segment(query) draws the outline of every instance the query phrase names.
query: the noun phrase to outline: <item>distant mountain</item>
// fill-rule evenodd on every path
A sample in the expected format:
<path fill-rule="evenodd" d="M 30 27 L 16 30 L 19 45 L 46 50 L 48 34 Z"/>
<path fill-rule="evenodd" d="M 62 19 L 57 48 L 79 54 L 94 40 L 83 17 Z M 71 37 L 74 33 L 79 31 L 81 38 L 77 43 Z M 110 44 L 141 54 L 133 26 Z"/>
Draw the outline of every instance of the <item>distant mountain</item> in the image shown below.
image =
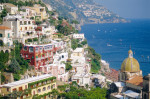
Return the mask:
<path fill-rule="evenodd" d="M 118 15 L 110 11 L 106 8 L 101 5 L 96 4 L 93 0 L 44 0 L 42 1 L 48 4 L 60 14 L 60 16 L 66 17 L 72 19 L 74 19 L 80 21 L 81 25 L 83 23 L 114 23 L 127 22 L 126 20 L 122 18 Z"/>

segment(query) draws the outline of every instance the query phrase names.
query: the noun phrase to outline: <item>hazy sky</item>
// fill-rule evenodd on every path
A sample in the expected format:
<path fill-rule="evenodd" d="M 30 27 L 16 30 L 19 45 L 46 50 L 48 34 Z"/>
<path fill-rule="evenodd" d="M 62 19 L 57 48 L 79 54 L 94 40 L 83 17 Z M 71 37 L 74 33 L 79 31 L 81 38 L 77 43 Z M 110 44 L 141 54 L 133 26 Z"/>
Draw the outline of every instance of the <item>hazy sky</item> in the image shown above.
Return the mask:
<path fill-rule="evenodd" d="M 150 0 L 93 0 L 100 4 L 112 11 L 117 14 L 121 16 L 121 17 L 128 18 L 150 18 Z"/>

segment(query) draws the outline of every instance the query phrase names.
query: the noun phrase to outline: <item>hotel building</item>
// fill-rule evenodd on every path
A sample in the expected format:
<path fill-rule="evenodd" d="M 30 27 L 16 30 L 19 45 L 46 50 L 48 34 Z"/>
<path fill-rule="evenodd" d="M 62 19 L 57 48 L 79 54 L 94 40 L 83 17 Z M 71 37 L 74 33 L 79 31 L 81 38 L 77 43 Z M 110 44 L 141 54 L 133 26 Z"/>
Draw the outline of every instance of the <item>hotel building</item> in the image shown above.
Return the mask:
<path fill-rule="evenodd" d="M 21 80 L 14 82 L 2 85 L 1 86 L 1 92 L 2 96 L 10 98 L 23 99 L 31 99 L 36 95 L 37 97 L 37 93 L 39 95 L 43 95 L 47 94 L 52 91 L 52 90 L 57 88 L 56 83 L 56 77 L 53 77 L 53 76 L 49 74 L 45 74 L 45 75 L 38 76 L 36 77 L 32 77 L 28 79 Z M 46 99 L 50 98 L 49 97 L 49 95 L 43 97 Z"/>

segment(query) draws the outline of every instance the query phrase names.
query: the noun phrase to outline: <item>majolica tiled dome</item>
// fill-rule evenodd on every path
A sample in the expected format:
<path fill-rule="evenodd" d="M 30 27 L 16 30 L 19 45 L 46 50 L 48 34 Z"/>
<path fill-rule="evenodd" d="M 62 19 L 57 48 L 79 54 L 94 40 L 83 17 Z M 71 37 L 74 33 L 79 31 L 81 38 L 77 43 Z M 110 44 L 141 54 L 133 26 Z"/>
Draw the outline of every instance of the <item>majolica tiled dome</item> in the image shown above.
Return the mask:
<path fill-rule="evenodd" d="M 133 54 L 132 50 L 130 50 L 128 51 L 129 57 L 124 60 L 121 66 L 121 71 L 124 72 L 139 72 L 140 70 L 139 62 L 134 58 L 133 59 Z"/>

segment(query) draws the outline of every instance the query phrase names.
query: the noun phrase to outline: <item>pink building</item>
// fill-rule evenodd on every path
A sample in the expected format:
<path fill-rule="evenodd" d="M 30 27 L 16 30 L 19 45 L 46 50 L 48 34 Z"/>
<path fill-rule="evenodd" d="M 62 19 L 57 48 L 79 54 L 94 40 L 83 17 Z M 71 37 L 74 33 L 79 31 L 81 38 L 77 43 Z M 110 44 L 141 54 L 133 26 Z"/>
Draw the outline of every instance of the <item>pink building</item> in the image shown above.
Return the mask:
<path fill-rule="evenodd" d="M 65 81 L 68 81 L 68 72 L 66 72 L 66 68 L 64 63 L 61 63 L 63 62 L 61 61 L 66 62 L 68 58 L 68 53 L 62 53 L 60 54 L 56 53 L 53 58 L 54 59 L 53 64 L 47 65 L 46 68 L 47 66 L 46 73 L 49 73 L 58 78 L 56 79 L 58 80 L 67 82 Z"/>
<path fill-rule="evenodd" d="M 51 74 L 56 77 L 57 77 L 57 80 L 64 81 L 64 82 L 68 81 L 68 72 L 65 71 L 65 64 L 49 64 L 51 65 L 47 66 L 47 72 L 45 72 Z"/>

